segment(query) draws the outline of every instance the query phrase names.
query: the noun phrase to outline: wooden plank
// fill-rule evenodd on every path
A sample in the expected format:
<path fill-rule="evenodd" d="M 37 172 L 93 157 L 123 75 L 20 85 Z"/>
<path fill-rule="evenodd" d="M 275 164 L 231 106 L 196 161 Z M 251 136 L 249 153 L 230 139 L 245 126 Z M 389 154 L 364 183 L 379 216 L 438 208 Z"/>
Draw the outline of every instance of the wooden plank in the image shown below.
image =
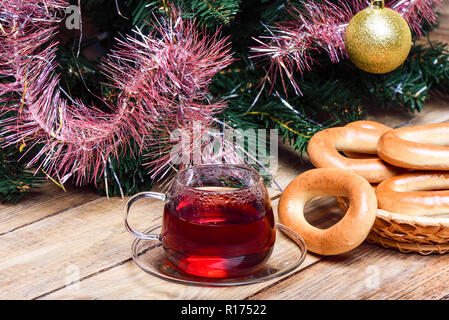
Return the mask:
<path fill-rule="evenodd" d="M 124 230 L 121 206 L 117 199 L 110 200 L 100 199 L 61 214 L 4 235 L 0 239 L 0 284 L 1 288 L 0 299 L 28 299 L 35 298 L 54 291 L 55 295 L 71 281 L 74 274 L 83 280 L 80 284 L 81 288 L 87 288 L 87 292 L 81 291 L 81 297 L 97 292 L 97 289 L 108 290 L 114 289 L 114 285 L 103 288 L 104 283 L 100 281 L 106 277 L 109 283 L 118 282 L 117 285 L 128 289 L 109 292 L 116 298 L 121 298 L 127 293 L 148 292 L 148 287 L 157 289 L 149 294 L 156 294 L 161 290 L 166 290 L 167 297 L 176 292 L 190 298 L 204 293 L 197 287 L 187 287 L 169 283 L 148 275 L 134 266 L 134 262 L 130 262 L 130 248 L 132 237 Z M 148 204 L 140 203 L 136 207 L 134 220 L 148 220 Z M 152 203 L 150 209 L 161 212 L 163 203 Z M 132 278 L 143 279 L 136 287 L 130 288 Z M 304 266 L 315 261 L 309 256 Z M 235 292 L 248 293 L 240 288 L 233 288 Z M 222 294 L 220 290 L 212 290 L 217 293 L 216 299 Z M 267 284 L 260 284 L 255 287 L 259 289 Z M 70 286 L 61 292 L 71 291 Z M 118 278 L 108 278 L 116 274 Z M 129 269 L 135 273 L 129 274 Z"/>
<path fill-rule="evenodd" d="M 133 261 L 125 261 L 124 263 L 103 272 L 98 273 L 84 279 L 78 283 L 62 288 L 42 297 L 44 299 L 190 299 L 244 299 L 268 287 L 278 284 L 282 279 L 289 278 L 292 274 L 285 276 L 281 279 L 265 283 L 239 287 L 218 288 L 185 286 L 164 281 L 147 274 L 138 268 Z M 325 200 L 318 199 L 311 202 L 306 209 L 306 216 L 312 224 L 324 227 L 336 221 L 343 214 L 332 197 Z M 311 266 L 319 261 L 322 257 L 309 253 L 305 261 L 293 274 Z M 276 212 L 277 204 L 277 199 L 273 203 Z"/>
<path fill-rule="evenodd" d="M 43 297 L 41 299 L 100 299 L 105 300 L 114 299 L 125 300 L 132 299 L 171 300 L 175 299 L 186 300 L 241 300 L 269 285 L 273 285 L 276 281 L 237 287 L 205 287 L 189 286 L 167 282 L 147 274 L 142 271 L 131 261 L 117 267 L 80 282 L 78 286 L 74 285 L 67 287 Z M 310 254 L 304 262 L 301 268 L 305 268 L 316 262 Z"/>
<path fill-rule="evenodd" d="M 92 200 L 101 197 L 88 189 L 84 188 L 76 188 L 72 186 L 67 186 L 67 193 L 52 183 L 48 182 L 34 192 L 27 195 L 27 197 L 17 204 L 9 204 L 11 203 L 0 204 L 0 235 L 37 221 Z"/>
<path fill-rule="evenodd" d="M 127 199 L 111 198 L 100 198 L 89 202 L 7 233 L 0 236 L 0 298 L 9 299 L 31 299 L 59 289 L 65 287 L 72 269 L 78 272 L 80 278 L 89 279 L 95 275 L 130 261 L 130 246 L 133 238 L 124 229 L 122 208 Z M 131 223 L 137 228 L 142 229 L 149 226 L 144 224 L 155 217 L 149 218 L 150 211 L 160 218 L 164 203 L 149 200 L 143 200 L 136 205 Z M 297 175 L 293 171 L 284 174 L 281 164 L 279 173 L 282 180 L 277 180 L 284 186 Z M 126 284 L 128 275 L 122 275 L 122 281 Z M 118 298 L 121 292 L 115 292 Z M 143 273 L 140 269 L 135 272 Z"/>
<path fill-rule="evenodd" d="M 276 284 L 283 279 L 292 275 L 285 276 L 279 280 L 274 280 L 264 283 L 244 286 L 220 288 L 214 287 L 205 287 L 189 286 L 168 282 L 152 276 L 145 273 L 137 267 L 133 261 L 125 261 L 124 263 L 103 272 L 98 273 L 84 279 L 78 283 L 65 287 L 41 297 L 43 299 L 185 299 L 189 300 L 204 299 L 244 299 L 265 288 Z M 311 266 L 319 261 L 321 257 L 309 253 L 304 262 L 295 272 L 301 272 L 300 270 Z M 313 212 L 322 211 L 323 207 L 323 201 L 319 201 L 320 206 L 319 210 L 313 204 L 308 207 L 308 211 Z M 327 201 L 328 204 L 332 203 L 332 207 L 336 206 L 334 202 Z M 273 202 L 275 209 L 277 205 L 277 199 Z"/>
<path fill-rule="evenodd" d="M 77 260 L 70 255 L 86 251 L 86 264 L 92 264 L 91 268 L 85 268 L 82 262 L 79 268 L 81 277 L 85 277 L 130 259 L 129 243 L 131 238 L 124 229 L 122 218 L 122 208 L 126 200 L 115 197 L 108 200 L 86 189 L 69 187 L 67 194 L 53 184 L 48 183 L 27 199 L 16 205 L 7 204 L 0 206 L 0 244 L 6 244 L 0 246 L 0 297 L 13 298 L 32 298 L 66 285 L 63 281 L 67 276 L 64 270 L 79 264 L 67 262 Z M 289 154 L 297 159 L 280 166 L 274 177 L 280 186 L 284 187 L 296 176 L 303 163 L 294 152 Z M 118 237 L 112 237 L 111 242 L 104 249 L 98 244 L 106 241 L 103 230 L 110 235 L 114 229 Z M 142 206 L 136 208 L 135 220 L 147 221 Z M 37 274 L 26 270 L 38 270 L 45 265 L 39 276 L 42 280 L 32 283 Z M 155 212 L 162 212 L 162 203 L 149 205 Z M 275 187 L 268 190 L 274 198 L 280 194 L 280 190 Z M 285 158 L 289 151 L 281 146 L 280 154 Z M 102 258 L 95 255 L 97 250 L 101 256 L 103 249 L 106 253 Z M 109 259 L 108 254 L 112 254 L 114 259 Z M 113 250 L 120 253 L 114 256 Z M 16 278 L 22 279 L 14 284 Z M 49 262 L 43 264 L 40 260 Z M 93 262 L 99 260 L 98 265 Z M 28 246 L 27 241 L 33 244 Z M 42 220 L 48 217 L 48 221 Z"/>
<path fill-rule="evenodd" d="M 141 300 L 145 299 L 156 300 L 213 300 L 217 299 L 222 300 L 241 300 L 253 292 L 260 290 L 266 286 L 272 284 L 276 281 L 237 287 L 205 287 L 189 286 L 167 282 L 158 278 L 154 278 L 140 270 L 133 262 L 129 262 L 95 276 L 95 278 L 83 280 L 77 287 L 73 285 L 43 297 L 41 299 L 98 299 L 107 300 L 112 299 L 117 300 Z M 304 268 L 313 263 L 312 258 L 309 256 L 301 267 Z M 126 281 L 122 278 L 126 276 Z"/>
<path fill-rule="evenodd" d="M 426 105 L 424 110 L 415 118 L 411 122 L 412 125 L 420 125 L 425 124 L 445 122 L 449 122 L 449 107 L 448 98 L 441 97 L 434 95 Z"/>
<path fill-rule="evenodd" d="M 62 213 L 0 236 L 0 298 L 7 299 L 30 299 L 65 285 L 68 278 L 67 272 L 73 269 L 81 277 L 85 277 L 101 270 L 122 262 L 130 258 L 129 249 L 131 238 L 124 229 L 122 213 L 123 200 L 116 198 L 111 199 L 101 198 Z M 143 220 L 145 211 L 142 205 L 137 206 L 135 216 Z M 150 206 L 156 210 L 162 210 L 162 204 L 155 203 Z"/>
<path fill-rule="evenodd" d="M 392 249 L 385 249 L 377 245 L 365 243 L 352 251 L 342 255 L 326 258 L 302 272 L 295 277 L 287 279 L 274 288 L 270 288 L 255 295 L 251 299 L 350 299 L 440 299 L 449 297 L 449 255 L 437 255 L 424 256 L 417 254 L 405 254 Z"/>

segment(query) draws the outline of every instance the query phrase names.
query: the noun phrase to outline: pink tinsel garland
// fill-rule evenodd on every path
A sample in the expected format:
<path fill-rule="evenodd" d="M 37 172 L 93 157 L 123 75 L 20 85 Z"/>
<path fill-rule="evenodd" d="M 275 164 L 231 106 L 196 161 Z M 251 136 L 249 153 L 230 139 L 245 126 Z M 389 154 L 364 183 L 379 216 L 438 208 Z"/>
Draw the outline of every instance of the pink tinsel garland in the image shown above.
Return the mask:
<path fill-rule="evenodd" d="M 225 39 L 219 39 L 217 34 L 210 37 L 196 30 L 193 22 L 182 20 L 175 9 L 168 21 L 159 22 L 153 34 L 145 35 L 136 29 L 136 37 L 129 36 L 122 40 L 103 63 L 103 68 L 115 87 L 120 91 L 116 105 L 109 105 L 101 101 L 111 112 L 105 112 L 94 106 L 86 106 L 80 101 L 72 99 L 59 85 L 59 76 L 56 72 L 55 52 L 58 44 L 53 40 L 61 14 L 68 4 L 61 0 L 3 0 L 0 4 L 0 75 L 14 79 L 6 83 L 0 83 L 0 103 L 3 107 L 2 113 L 7 114 L 12 111 L 13 116 L 0 124 L 5 145 L 16 144 L 30 148 L 39 144 L 39 152 L 29 163 L 64 182 L 73 175 L 78 183 L 90 182 L 102 173 L 110 157 L 117 157 L 119 148 L 135 147 L 128 144 L 132 137 L 140 151 L 152 146 L 160 147 L 159 159 L 153 164 L 158 171 L 169 164 L 168 146 L 162 148 L 163 136 L 178 128 L 190 125 L 195 121 L 201 121 L 208 128 L 215 114 L 225 106 L 223 102 L 207 103 L 208 85 L 214 75 L 231 63 L 230 45 Z"/>

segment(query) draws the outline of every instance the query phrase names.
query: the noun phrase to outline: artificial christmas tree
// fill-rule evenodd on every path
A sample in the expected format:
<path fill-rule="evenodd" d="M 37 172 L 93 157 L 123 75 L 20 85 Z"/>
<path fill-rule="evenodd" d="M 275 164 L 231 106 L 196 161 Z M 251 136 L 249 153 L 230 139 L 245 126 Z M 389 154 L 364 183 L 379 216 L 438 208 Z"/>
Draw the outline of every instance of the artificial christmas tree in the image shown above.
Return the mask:
<path fill-rule="evenodd" d="M 73 181 L 79 185 L 95 184 L 100 193 L 110 195 L 126 195 L 150 188 L 153 180 L 167 172 L 171 159 L 167 154 L 173 143 L 168 139 L 173 130 L 190 127 L 193 120 L 205 120 L 205 129 L 226 126 L 234 128 L 277 128 L 283 139 L 299 152 L 304 151 L 311 136 L 322 129 L 363 118 L 370 108 L 397 108 L 411 112 L 420 111 L 431 90 L 449 94 L 449 54 L 445 44 L 414 45 L 404 63 L 392 72 L 380 75 L 365 72 L 355 67 L 349 59 L 344 44 L 344 36 L 347 25 L 353 16 L 370 5 L 370 1 L 354 0 L 342 1 L 224 0 L 220 1 L 142 0 L 116 1 L 94 0 L 72 1 L 36 1 L 4 0 L 0 6 L 0 61 L 2 114 L 1 133 L 2 142 L 21 166 L 13 180 L 19 182 L 31 172 L 49 177 L 57 183 Z M 409 1 L 386 1 L 385 5 L 398 13 L 409 23 L 414 41 L 435 24 L 438 1 L 423 0 Z M 79 29 L 68 30 L 64 14 L 69 5 L 78 7 L 81 15 Z M 13 199 L 23 189 L 10 187 L 11 183 L 5 177 L 7 187 L 1 188 L 4 200 Z"/>

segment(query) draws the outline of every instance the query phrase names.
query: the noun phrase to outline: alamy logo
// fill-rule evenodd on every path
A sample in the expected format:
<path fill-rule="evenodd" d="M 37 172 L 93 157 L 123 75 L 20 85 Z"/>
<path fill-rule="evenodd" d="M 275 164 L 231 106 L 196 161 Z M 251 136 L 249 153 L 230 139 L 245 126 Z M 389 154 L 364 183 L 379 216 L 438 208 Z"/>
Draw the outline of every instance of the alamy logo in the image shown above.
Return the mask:
<path fill-rule="evenodd" d="M 69 5 L 71 6 L 66 7 L 66 20 L 65 24 L 67 29 L 71 30 L 76 29 L 78 30 L 81 29 L 81 12 L 78 6 L 73 5 Z"/>
<path fill-rule="evenodd" d="M 242 130 L 230 128 L 221 131 L 204 127 L 202 121 L 198 121 L 193 123 L 192 127 L 188 129 L 176 129 L 170 134 L 170 139 L 174 144 L 170 154 L 171 163 L 175 165 L 182 164 L 186 165 L 191 164 L 196 165 L 220 162 L 239 163 L 244 162 L 248 164 L 254 164 L 263 167 L 272 174 L 276 173 L 278 166 L 278 133 L 276 129 L 267 130 L 263 129 L 252 129 Z"/>
<path fill-rule="evenodd" d="M 69 289 L 73 290 L 79 290 L 80 284 L 80 270 L 78 266 L 74 265 L 68 265 L 65 270 L 66 275 L 65 282 L 66 286 L 71 288 Z"/>
<path fill-rule="evenodd" d="M 380 268 L 376 265 L 370 265 L 365 269 L 365 273 L 369 276 L 365 279 L 365 284 L 368 289 L 374 290 L 378 290 L 380 287 L 381 279 Z"/>

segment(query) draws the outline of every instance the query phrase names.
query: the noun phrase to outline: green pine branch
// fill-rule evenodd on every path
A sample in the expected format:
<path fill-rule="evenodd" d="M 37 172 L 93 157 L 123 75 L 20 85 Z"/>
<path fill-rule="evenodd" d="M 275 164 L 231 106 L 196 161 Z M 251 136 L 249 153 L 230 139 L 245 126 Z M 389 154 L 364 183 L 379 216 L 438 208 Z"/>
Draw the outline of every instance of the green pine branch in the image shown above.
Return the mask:
<path fill-rule="evenodd" d="M 286 93 L 278 82 L 273 86 L 266 82 L 263 88 L 262 84 L 266 73 L 260 68 L 255 67 L 244 57 L 227 70 L 216 76 L 212 86 L 212 94 L 224 96 L 228 99 L 228 106 L 223 115 L 230 125 L 240 128 L 276 128 L 283 139 L 299 152 L 305 151 L 310 137 L 318 131 L 333 125 L 340 125 L 365 118 L 367 113 L 374 108 L 386 109 L 394 108 L 407 112 L 418 112 L 422 110 L 426 101 L 431 93 L 437 91 L 449 95 L 449 50 L 447 44 L 429 42 L 429 45 L 416 45 L 412 49 L 409 57 L 400 68 L 388 74 L 382 75 L 369 74 L 354 67 L 349 60 L 335 65 L 325 61 L 327 57 L 318 57 L 320 64 L 297 80 L 302 92 L 298 97 L 290 90 Z"/>
<path fill-rule="evenodd" d="M 22 155 L 16 147 L 7 147 L 5 148 L 0 148 L 0 200 L 3 202 L 9 202 L 16 203 L 24 197 L 28 193 L 33 191 L 38 188 L 40 184 L 45 180 L 42 174 L 36 174 L 25 167 L 25 163 L 20 161 L 19 160 Z"/>
<path fill-rule="evenodd" d="M 192 0 L 190 7 L 195 17 L 199 17 L 200 21 L 209 26 L 213 26 L 217 24 L 225 25 L 229 25 L 233 18 L 239 10 L 241 0 Z"/>
<path fill-rule="evenodd" d="M 377 104 L 378 107 L 387 109 L 391 107 L 410 112 L 418 112 L 422 110 L 431 93 L 437 91 L 443 94 L 449 95 L 449 49 L 447 44 L 441 43 L 432 43 L 429 41 L 427 45 L 416 45 L 412 48 L 408 58 L 401 67 L 386 75 L 373 75 L 358 71 L 355 75 L 353 81 L 359 84 L 361 93 Z"/>
<path fill-rule="evenodd" d="M 221 25 L 229 25 L 235 16 L 239 11 L 241 0 L 193 0 L 189 1 L 179 0 L 158 0 L 154 1 L 142 0 L 131 0 L 129 6 L 132 10 L 133 22 L 134 25 L 142 26 L 145 21 L 151 21 L 154 13 L 167 15 L 170 11 L 172 5 L 181 9 L 185 18 L 194 18 L 201 24 L 209 27 L 213 27 Z"/>
<path fill-rule="evenodd" d="M 388 74 L 382 75 L 369 74 L 355 68 L 349 60 L 333 65 L 326 55 L 313 56 L 316 62 L 312 70 L 300 76 L 296 71 L 296 80 L 303 94 L 297 96 L 290 88 L 285 92 L 278 78 L 274 84 L 265 78 L 265 62 L 249 60 L 249 47 L 255 45 L 252 39 L 267 32 L 264 25 L 271 26 L 285 19 L 287 4 L 305 5 L 301 0 L 137 0 L 117 1 L 120 15 L 113 0 L 81 0 L 83 17 L 90 17 L 83 25 L 94 24 L 100 32 L 105 32 L 109 36 L 104 40 L 98 40 L 93 44 L 107 51 L 116 43 L 113 39 L 121 34 L 129 34 L 134 26 L 142 26 L 145 21 L 153 21 L 153 15 L 166 18 L 173 5 L 183 10 L 185 18 L 195 18 L 200 25 L 213 29 L 222 25 L 222 36 L 230 36 L 237 61 L 229 68 L 216 76 L 211 86 L 211 98 L 222 97 L 228 101 L 228 108 L 224 110 L 221 118 L 231 126 L 244 130 L 250 128 L 277 128 L 281 138 L 299 152 L 304 151 L 311 136 L 324 128 L 361 119 L 373 108 L 388 110 L 394 108 L 408 112 L 418 112 L 424 108 L 425 103 L 432 92 L 449 94 L 449 50 L 447 44 L 433 43 L 413 46 L 409 57 L 400 68 Z M 91 91 L 113 103 L 116 92 L 102 84 L 104 80 L 97 62 L 73 55 L 73 48 L 79 42 L 76 36 L 61 46 L 58 55 L 61 75 L 61 85 L 74 99 L 78 98 L 101 107 L 96 98 L 92 98 Z M 147 174 L 148 170 L 143 163 L 152 159 L 143 159 L 144 150 L 121 150 L 118 158 L 107 163 L 105 174 L 97 179 L 97 190 L 100 194 L 119 195 L 133 194 L 151 188 L 152 183 Z M 43 179 L 42 175 L 35 176 L 23 166 L 27 161 L 18 161 L 22 155 L 15 145 L 0 150 L 0 198 L 4 201 L 17 201 L 30 191 L 37 187 Z M 70 0 L 74 5 L 79 0 Z"/>
<path fill-rule="evenodd" d="M 129 148 L 125 150 L 120 150 L 118 158 L 112 157 L 108 160 L 103 174 L 96 179 L 96 188 L 98 193 L 105 196 L 124 196 L 133 195 L 140 192 L 151 190 L 154 181 L 148 176 L 148 169 L 144 164 L 144 151 L 138 150 L 133 150 Z"/>

